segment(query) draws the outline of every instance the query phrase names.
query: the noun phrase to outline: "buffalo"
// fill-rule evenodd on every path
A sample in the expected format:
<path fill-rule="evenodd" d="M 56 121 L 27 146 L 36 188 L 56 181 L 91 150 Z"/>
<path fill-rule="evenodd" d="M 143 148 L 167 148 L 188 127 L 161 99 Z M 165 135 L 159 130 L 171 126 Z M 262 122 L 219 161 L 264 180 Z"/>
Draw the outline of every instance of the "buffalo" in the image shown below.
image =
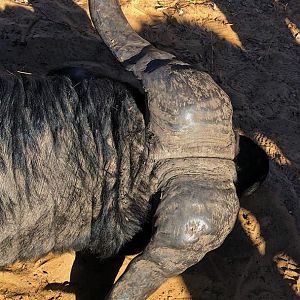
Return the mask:
<path fill-rule="evenodd" d="M 179 274 L 202 259 L 206 253 L 220 246 L 234 225 L 239 207 L 238 195 L 251 192 L 264 180 L 268 172 L 268 159 L 264 152 L 250 140 L 235 133 L 232 122 L 232 106 L 229 98 L 210 76 L 177 59 L 170 54 L 159 50 L 136 34 L 129 26 L 116 0 L 90 0 L 90 9 L 93 22 L 102 39 L 126 70 L 133 73 L 138 85 L 134 87 L 129 84 L 91 74 L 81 69 L 70 69 L 54 72 L 47 76 L 0 75 L 0 161 L 1 183 L 0 216 L 1 227 L 0 240 L 0 267 L 19 260 L 25 260 L 52 252 L 77 251 L 86 249 L 103 259 L 116 254 L 142 232 L 149 236 L 141 254 L 132 261 L 127 270 L 110 292 L 107 299 L 144 299 L 159 287 L 167 278 Z M 155 204 L 149 200 L 158 192 L 159 198 Z"/>

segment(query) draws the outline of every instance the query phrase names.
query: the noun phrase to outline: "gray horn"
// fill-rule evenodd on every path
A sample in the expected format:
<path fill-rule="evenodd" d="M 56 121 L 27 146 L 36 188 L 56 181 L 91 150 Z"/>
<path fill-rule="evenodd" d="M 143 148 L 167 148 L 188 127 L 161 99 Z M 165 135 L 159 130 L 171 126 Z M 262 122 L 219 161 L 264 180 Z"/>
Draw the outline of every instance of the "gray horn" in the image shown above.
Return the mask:
<path fill-rule="evenodd" d="M 139 36 L 131 27 L 128 23 L 119 5 L 117 0 L 89 0 L 92 20 L 96 29 L 105 43 L 121 63 L 125 66 L 127 70 L 133 71 L 136 76 L 141 80 L 141 74 L 146 68 L 149 63 L 154 60 L 169 60 L 174 58 L 174 56 L 166 52 L 158 50 L 147 41 Z"/>

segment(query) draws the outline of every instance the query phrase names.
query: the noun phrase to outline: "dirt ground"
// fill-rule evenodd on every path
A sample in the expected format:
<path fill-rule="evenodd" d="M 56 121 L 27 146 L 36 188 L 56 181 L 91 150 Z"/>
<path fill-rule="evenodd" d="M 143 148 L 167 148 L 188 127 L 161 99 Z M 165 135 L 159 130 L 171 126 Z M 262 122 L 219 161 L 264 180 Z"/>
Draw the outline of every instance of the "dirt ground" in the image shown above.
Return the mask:
<path fill-rule="evenodd" d="M 262 146 L 270 156 L 271 170 L 269 176 L 262 188 L 252 196 L 241 199 L 241 208 L 235 228 L 222 246 L 205 257 L 200 263 L 165 283 L 150 299 L 205 299 L 209 300 L 222 299 L 299 299 L 300 292 L 300 109 L 300 0 L 217 0 L 213 2 L 202 0 L 122 0 L 122 7 L 133 28 L 156 46 L 175 54 L 178 58 L 191 63 L 211 74 L 217 83 L 230 95 L 234 109 L 234 125 Z M 4 72 L 22 72 L 42 74 L 67 62 L 90 61 L 115 65 L 113 58 L 93 29 L 89 18 L 87 1 L 55 0 L 0 0 L 0 70 Z M 122 258 L 100 263 L 94 257 L 84 254 L 67 253 L 60 255 L 50 255 L 41 259 L 25 263 L 17 263 L 0 273 L 0 299 L 47 300 L 102 299 L 117 276 L 124 270 L 131 258 L 127 256 L 122 266 Z"/>

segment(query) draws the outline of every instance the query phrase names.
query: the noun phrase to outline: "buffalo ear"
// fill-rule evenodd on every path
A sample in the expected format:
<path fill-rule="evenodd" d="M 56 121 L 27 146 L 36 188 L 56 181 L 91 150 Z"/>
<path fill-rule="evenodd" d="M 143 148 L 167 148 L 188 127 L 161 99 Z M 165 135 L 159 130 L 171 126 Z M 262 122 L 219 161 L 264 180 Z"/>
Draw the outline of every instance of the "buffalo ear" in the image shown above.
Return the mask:
<path fill-rule="evenodd" d="M 236 189 L 238 197 L 251 194 L 256 191 L 266 178 L 269 172 L 269 160 L 267 155 L 263 149 L 262 149 L 254 142 L 249 138 L 241 135 L 239 138 L 239 152 L 235 159 L 235 161 L 237 172 L 237 176 Z"/>

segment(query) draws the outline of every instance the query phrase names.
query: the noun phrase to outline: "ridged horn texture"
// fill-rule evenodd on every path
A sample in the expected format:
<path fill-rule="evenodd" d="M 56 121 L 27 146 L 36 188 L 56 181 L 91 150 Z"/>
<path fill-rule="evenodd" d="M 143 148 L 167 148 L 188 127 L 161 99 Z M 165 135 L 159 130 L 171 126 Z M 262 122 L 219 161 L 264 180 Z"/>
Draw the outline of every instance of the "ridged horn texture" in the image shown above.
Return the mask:
<path fill-rule="evenodd" d="M 169 60 L 174 58 L 174 56 L 166 52 L 157 49 L 144 39 L 139 36 L 131 27 L 127 21 L 123 13 L 117 0 L 90 0 L 89 3 L 92 20 L 96 29 L 105 43 L 121 63 L 125 66 L 127 70 L 133 71 L 136 76 L 141 80 L 141 74 L 147 66 L 152 60 Z"/>
<path fill-rule="evenodd" d="M 172 55 L 157 49 L 133 31 L 122 12 L 117 0 L 90 0 L 91 15 L 96 28 L 106 44 L 127 70 L 133 71 L 135 76 L 142 81 L 144 91 L 146 92 L 149 111 L 149 129 L 159 140 L 160 150 L 156 152 L 156 159 L 163 159 L 187 157 L 195 157 L 229 159 L 233 160 L 235 156 L 235 137 L 232 125 L 232 108 L 230 100 L 226 94 L 213 80 L 209 75 L 192 68 L 192 66 L 178 60 Z"/>

